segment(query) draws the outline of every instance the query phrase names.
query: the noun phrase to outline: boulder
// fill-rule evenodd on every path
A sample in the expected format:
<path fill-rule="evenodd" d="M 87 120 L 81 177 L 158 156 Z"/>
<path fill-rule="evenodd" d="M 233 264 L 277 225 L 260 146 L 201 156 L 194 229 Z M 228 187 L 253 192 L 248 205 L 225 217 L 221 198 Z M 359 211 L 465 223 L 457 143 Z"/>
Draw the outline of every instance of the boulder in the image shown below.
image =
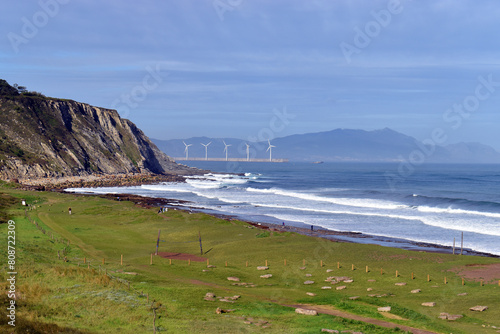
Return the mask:
<path fill-rule="evenodd" d="M 232 281 L 237 281 L 237 282 L 241 280 L 237 277 L 227 277 L 227 280 Z"/>
<path fill-rule="evenodd" d="M 267 279 L 272 277 L 272 274 L 267 274 L 265 275 L 260 275 L 260 278 L 264 278 Z"/>
<path fill-rule="evenodd" d="M 303 284 L 307 285 L 312 284 L 316 283 L 315 282 L 311 280 L 308 280 L 303 283 Z"/>
<path fill-rule="evenodd" d="M 336 290 L 341 290 L 346 289 L 346 286 L 340 286 L 336 287 Z"/>
<path fill-rule="evenodd" d="M 488 306 L 473 306 L 475 307 L 471 307 L 470 310 L 473 311 L 482 312 L 488 309 Z"/>
<path fill-rule="evenodd" d="M 437 318 L 445 320 L 454 321 L 463 317 L 464 316 L 459 314 L 457 315 L 452 315 L 448 313 L 440 313 L 440 316 Z"/>
<path fill-rule="evenodd" d="M 411 290 L 411 293 L 415 294 L 416 293 L 420 293 L 421 291 L 421 289 L 413 289 L 415 290 Z"/>
<path fill-rule="evenodd" d="M 333 287 L 329 286 L 324 286 L 320 288 L 324 290 L 326 289 L 330 289 Z"/>
<path fill-rule="evenodd" d="M 391 307 L 389 306 L 385 306 L 387 307 L 379 307 L 376 309 L 380 312 L 389 312 L 391 311 Z"/>
<path fill-rule="evenodd" d="M 267 266 L 259 266 L 258 265 L 257 270 L 267 270 L 270 268 Z"/>
<path fill-rule="evenodd" d="M 326 272 L 328 273 L 333 272 L 333 269 L 327 269 Z"/>
<path fill-rule="evenodd" d="M 316 296 L 316 294 L 311 292 L 306 292 L 307 295 L 312 296 Z"/>
<path fill-rule="evenodd" d="M 400 283 L 395 283 L 396 286 L 405 286 L 408 284 L 404 282 L 398 282 Z"/>
<path fill-rule="evenodd" d="M 321 332 L 332 333 L 339 333 L 339 331 L 337 330 L 335 330 L 323 328 L 321 331 Z"/>
<path fill-rule="evenodd" d="M 433 307 L 437 304 L 434 302 L 425 302 L 420 305 L 424 306 L 429 307 Z"/>
<path fill-rule="evenodd" d="M 318 314 L 316 310 L 311 310 L 300 308 L 296 308 L 295 311 L 296 313 L 306 315 L 316 315 Z"/>

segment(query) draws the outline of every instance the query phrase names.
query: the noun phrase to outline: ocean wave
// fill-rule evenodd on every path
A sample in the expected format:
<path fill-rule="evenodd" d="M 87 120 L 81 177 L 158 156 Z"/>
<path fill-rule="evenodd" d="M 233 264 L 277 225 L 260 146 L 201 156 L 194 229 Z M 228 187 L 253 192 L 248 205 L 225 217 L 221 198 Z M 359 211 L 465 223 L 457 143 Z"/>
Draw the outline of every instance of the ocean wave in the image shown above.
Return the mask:
<path fill-rule="evenodd" d="M 391 202 L 379 200 L 372 199 L 354 198 L 340 198 L 324 197 L 312 194 L 296 192 L 273 188 L 267 189 L 260 189 L 249 187 L 245 189 L 250 192 L 262 193 L 271 194 L 282 196 L 292 197 L 305 200 L 321 202 L 326 202 L 334 204 L 346 206 L 367 208 L 376 209 L 382 209 L 393 210 L 397 209 L 406 208 L 406 205 L 398 204 Z"/>
<path fill-rule="evenodd" d="M 457 215 L 472 215 L 488 217 L 495 218 L 500 218 L 500 213 L 485 212 L 470 210 L 459 209 L 448 207 L 449 208 L 444 208 L 424 206 L 418 206 L 417 209 L 418 211 L 428 213 L 438 213 L 442 214 L 443 213 Z"/>
<path fill-rule="evenodd" d="M 496 222 L 477 221 L 473 221 L 466 219 L 458 219 L 450 220 L 444 219 L 437 217 L 422 217 L 421 221 L 426 225 L 443 228 L 447 230 L 451 230 L 465 232 L 469 232 L 483 235 L 492 236 L 500 236 L 500 226 L 497 225 Z"/>
<path fill-rule="evenodd" d="M 328 210 L 324 209 L 308 208 L 292 206 L 274 204 L 256 203 L 249 203 L 252 205 L 258 207 L 263 207 L 280 209 L 293 210 L 307 212 L 323 213 L 334 214 L 338 214 L 360 216 L 364 216 L 377 217 L 398 219 L 405 220 L 420 221 L 421 223 L 421 218 L 416 216 L 408 216 L 402 215 L 388 214 L 369 212 L 359 212 L 340 210 Z"/>

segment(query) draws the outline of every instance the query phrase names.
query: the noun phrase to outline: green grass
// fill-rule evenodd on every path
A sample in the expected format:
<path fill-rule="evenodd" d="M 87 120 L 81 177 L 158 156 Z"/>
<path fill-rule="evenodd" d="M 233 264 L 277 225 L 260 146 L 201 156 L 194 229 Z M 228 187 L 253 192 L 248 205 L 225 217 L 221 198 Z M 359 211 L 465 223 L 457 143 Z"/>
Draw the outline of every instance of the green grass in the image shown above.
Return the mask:
<path fill-rule="evenodd" d="M 64 331 L 99 333 L 153 333 L 153 299 L 157 308 L 156 328 L 161 332 L 188 333 L 317 333 L 323 328 L 360 331 L 366 333 L 394 333 L 398 331 L 328 315 L 314 317 L 297 315 L 293 308 L 282 306 L 300 303 L 328 306 L 354 314 L 443 333 L 491 333 L 490 325 L 500 326 L 499 285 L 467 281 L 462 287 L 460 277 L 448 270 L 464 265 L 498 263 L 499 259 L 414 252 L 380 246 L 333 242 L 287 232 L 263 231 L 236 220 L 228 221 L 202 214 L 171 210 L 164 214 L 156 214 L 157 210 L 140 208 L 129 202 L 118 202 L 91 196 L 77 196 L 57 193 L 25 192 L 0 184 L 2 213 L 16 220 L 18 287 L 20 295 L 17 317 L 30 328 L 52 326 L 56 329 L 43 328 L 40 333 Z M 206 262 L 169 261 L 156 256 L 150 266 L 150 254 L 155 251 L 157 232 L 161 230 L 160 251 L 199 254 L 198 233 L 202 236 L 204 256 L 215 268 L 207 269 Z M 327 276 L 349 276 L 355 280 L 344 290 L 321 290 Z M 208 291 L 220 296 L 242 295 L 234 304 L 204 301 L 203 297 Z M 42 232 L 24 216 L 25 208 L 20 205 L 20 197 L 37 207 L 27 213 L 47 232 Z M 437 319 L 440 312 L 466 315 L 454 323 Z M 377 311 L 377 306 L 392 306 L 391 314 L 407 320 L 388 319 Z M 256 287 L 233 286 L 227 276 L 238 276 L 242 282 L 255 283 Z M 473 313 L 467 309 L 476 305 L 489 305 L 487 312 Z M 221 315 L 214 313 L 217 307 L 235 310 Z M 57 253 L 66 250 L 67 263 L 57 258 Z M 266 260 L 270 269 L 258 272 L 255 267 L 265 265 Z M 421 306 L 422 302 L 437 302 L 434 308 Z M 273 274 L 271 279 L 261 279 L 260 274 Z M 314 285 L 303 285 L 304 280 L 315 280 Z M 410 294 L 411 289 L 422 289 L 420 294 Z M 305 292 L 313 292 L 318 295 L 310 298 Z M 6 224 L 0 224 L 2 232 L 7 230 Z M 399 282 L 406 282 L 407 286 L 395 286 Z M 125 264 L 119 265 L 122 254 Z M 368 297 L 369 293 L 383 297 Z M 361 296 L 356 300 L 349 300 L 353 296 Z M 467 296 L 456 295 L 467 291 Z M 70 206 L 73 214 L 67 214 Z"/>

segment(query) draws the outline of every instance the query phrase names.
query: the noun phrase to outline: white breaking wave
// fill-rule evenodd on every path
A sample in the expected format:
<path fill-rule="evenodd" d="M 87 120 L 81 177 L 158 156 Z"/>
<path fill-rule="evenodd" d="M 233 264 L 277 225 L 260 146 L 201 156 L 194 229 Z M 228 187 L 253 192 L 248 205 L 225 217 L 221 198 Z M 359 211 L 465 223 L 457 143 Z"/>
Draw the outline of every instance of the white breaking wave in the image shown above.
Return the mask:
<path fill-rule="evenodd" d="M 419 221 L 421 222 L 421 218 L 416 216 L 410 216 L 387 214 L 379 213 L 363 212 L 359 212 L 336 210 L 331 210 L 312 208 L 307 208 L 290 206 L 282 205 L 271 204 L 255 203 L 250 204 L 257 207 L 264 207 L 281 209 L 302 211 L 307 212 L 312 212 L 334 214 L 352 215 L 363 216 L 370 216 L 375 217 L 390 218 L 406 220 Z"/>
<path fill-rule="evenodd" d="M 475 215 L 488 217 L 495 218 L 500 218 L 500 213 L 485 212 L 473 211 L 461 209 L 454 209 L 450 207 L 446 208 L 441 208 L 424 206 L 420 206 L 416 209 L 421 212 L 434 213 L 439 213 L 454 214 L 461 215 L 465 214 L 470 215 Z"/>
<path fill-rule="evenodd" d="M 391 202 L 371 199 L 361 199 L 338 198 L 324 197 L 306 193 L 295 192 L 272 188 L 270 189 L 259 189 L 248 187 L 246 190 L 250 192 L 264 193 L 297 198 L 311 201 L 326 202 L 334 204 L 346 206 L 367 208 L 378 209 L 384 209 L 393 210 L 397 209 L 406 208 L 407 206 L 399 204 L 395 204 Z"/>

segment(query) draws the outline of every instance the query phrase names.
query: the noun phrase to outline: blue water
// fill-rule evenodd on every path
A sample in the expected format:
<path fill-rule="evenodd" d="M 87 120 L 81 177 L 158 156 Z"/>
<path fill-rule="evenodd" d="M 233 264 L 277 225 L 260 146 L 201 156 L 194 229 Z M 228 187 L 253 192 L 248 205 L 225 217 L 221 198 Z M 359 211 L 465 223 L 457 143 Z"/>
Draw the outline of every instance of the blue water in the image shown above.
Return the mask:
<path fill-rule="evenodd" d="M 264 222 L 313 225 L 332 230 L 358 232 L 366 234 L 448 246 L 452 246 L 454 237 L 459 247 L 462 231 L 464 235 L 464 247 L 477 251 L 500 255 L 500 165 L 427 165 L 410 172 L 399 173 L 397 164 L 326 163 L 322 164 L 302 163 L 186 162 L 191 166 L 223 173 L 238 172 L 243 175 L 221 174 L 209 174 L 202 177 L 191 177 L 184 183 L 168 183 L 135 187 L 93 189 L 96 192 L 132 193 L 148 196 L 180 199 L 190 201 L 192 206 L 202 209 L 224 213 Z"/>

